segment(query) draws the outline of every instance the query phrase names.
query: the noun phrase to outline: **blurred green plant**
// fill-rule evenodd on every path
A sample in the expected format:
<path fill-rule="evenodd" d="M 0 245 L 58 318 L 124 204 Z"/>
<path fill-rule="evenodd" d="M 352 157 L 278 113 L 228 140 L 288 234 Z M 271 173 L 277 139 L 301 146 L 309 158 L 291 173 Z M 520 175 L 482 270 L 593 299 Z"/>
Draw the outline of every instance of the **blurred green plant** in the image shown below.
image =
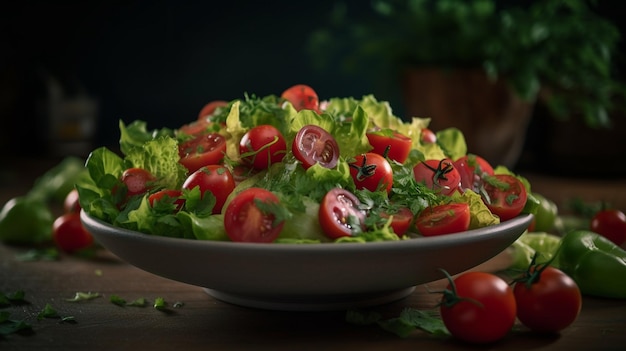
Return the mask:
<path fill-rule="evenodd" d="M 481 68 L 493 79 L 504 78 L 521 97 L 533 101 L 537 98 L 544 102 L 555 118 L 566 119 L 575 115 L 583 117 L 586 124 L 592 127 L 607 127 L 612 124 L 608 113 L 620 108 L 626 93 L 625 84 L 614 77 L 614 59 L 621 34 L 615 25 L 592 10 L 595 3 L 583 0 L 553 0 L 533 1 L 526 6 L 491 0 L 372 0 L 370 9 L 353 11 L 343 2 L 337 3 L 331 12 L 326 25 L 315 30 L 310 36 L 308 47 L 316 68 L 321 69 L 340 64 L 340 70 L 352 74 L 380 74 L 388 78 L 398 74 L 406 67 Z"/>

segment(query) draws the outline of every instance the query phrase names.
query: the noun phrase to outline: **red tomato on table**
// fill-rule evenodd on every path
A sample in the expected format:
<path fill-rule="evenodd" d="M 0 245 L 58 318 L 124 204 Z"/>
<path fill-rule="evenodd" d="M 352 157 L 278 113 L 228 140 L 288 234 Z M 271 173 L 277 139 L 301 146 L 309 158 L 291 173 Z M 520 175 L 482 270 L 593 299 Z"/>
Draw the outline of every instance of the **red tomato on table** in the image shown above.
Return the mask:
<path fill-rule="evenodd" d="M 579 287 L 572 278 L 557 268 L 550 266 L 546 266 L 538 269 L 536 266 L 531 268 L 530 274 L 522 279 L 527 279 L 515 283 L 513 290 L 517 305 L 517 315 L 520 322 L 532 330 L 547 333 L 557 332 L 569 326 L 577 319 L 582 307 L 582 297 Z"/>
<path fill-rule="evenodd" d="M 597 212 L 592 218 L 590 225 L 590 230 L 599 234 L 607 238 L 620 247 L 626 240 L 626 216 L 622 211 L 615 209 L 605 209 Z"/>
<path fill-rule="evenodd" d="M 517 307 L 512 289 L 504 280 L 493 274 L 475 271 L 471 271 L 458 275 L 448 286 L 440 304 L 440 313 L 445 326 L 450 331 L 451 335 L 461 340 L 472 343 L 487 343 L 494 342 L 504 337 L 512 328 L 516 319 Z"/>
<path fill-rule="evenodd" d="M 94 241 L 92 236 L 83 226 L 80 218 L 80 214 L 75 212 L 70 212 L 59 216 L 53 223 L 53 239 L 57 247 L 62 251 L 68 253 L 73 253 L 77 251 L 91 247 Z"/>

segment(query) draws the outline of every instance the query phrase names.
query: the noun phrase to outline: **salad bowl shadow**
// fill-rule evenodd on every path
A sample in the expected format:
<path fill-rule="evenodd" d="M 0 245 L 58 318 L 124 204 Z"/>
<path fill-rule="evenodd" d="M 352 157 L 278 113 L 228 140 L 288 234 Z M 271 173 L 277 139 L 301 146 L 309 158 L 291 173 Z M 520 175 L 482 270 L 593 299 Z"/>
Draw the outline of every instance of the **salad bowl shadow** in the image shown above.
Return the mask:
<path fill-rule="evenodd" d="M 522 215 L 494 226 L 434 237 L 421 237 L 398 241 L 331 244 L 269 244 L 204 241 L 154 236 L 116 227 L 90 216 L 83 210 L 81 217 L 84 226 L 102 246 L 129 264 L 156 275 L 200 287 L 216 299 L 242 306 L 265 309 L 292 311 L 336 310 L 369 307 L 398 300 L 411 294 L 417 285 L 444 278 L 441 268 L 452 274 L 456 274 L 479 265 L 500 253 L 515 241 L 527 228 L 532 220 L 532 215 Z"/>

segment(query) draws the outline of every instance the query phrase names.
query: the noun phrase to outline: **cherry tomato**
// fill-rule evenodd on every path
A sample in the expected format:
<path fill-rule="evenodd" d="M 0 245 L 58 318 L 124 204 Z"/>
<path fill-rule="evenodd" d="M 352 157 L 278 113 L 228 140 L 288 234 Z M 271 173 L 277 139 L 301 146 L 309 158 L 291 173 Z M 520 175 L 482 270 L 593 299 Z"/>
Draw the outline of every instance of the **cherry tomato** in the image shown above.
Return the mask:
<path fill-rule="evenodd" d="M 148 198 L 150 205 L 154 207 L 156 203 L 163 201 L 167 201 L 174 206 L 174 212 L 180 211 L 183 207 L 185 203 L 185 199 L 181 198 L 182 192 L 176 189 L 164 189 L 151 194 Z"/>
<path fill-rule="evenodd" d="M 485 178 L 482 193 L 483 201 L 492 213 L 500 217 L 500 221 L 505 221 L 515 217 L 521 213 L 527 201 L 527 193 L 525 188 L 521 181 L 514 176 L 506 174 L 499 174 Z"/>
<path fill-rule="evenodd" d="M 476 271 L 470 271 L 459 275 L 449 284 L 440 304 L 440 313 L 445 326 L 450 331 L 451 335 L 461 340 L 472 343 L 487 343 L 494 342 L 506 336 L 514 325 L 517 309 L 514 295 L 510 286 L 501 278 L 493 274 Z"/>
<path fill-rule="evenodd" d="M 279 200 L 277 196 L 271 192 L 265 189 L 252 187 L 244 190 L 235 196 L 225 209 L 224 218 L 224 225 L 227 234 L 232 241 L 241 242 L 250 242 L 267 243 L 272 242 L 279 236 L 284 224 L 284 220 L 277 223 L 275 214 L 268 211 L 262 207 L 274 204 L 278 204 Z M 266 204 L 261 207 L 260 204 Z"/>
<path fill-rule="evenodd" d="M 454 165 L 461 177 L 461 185 L 462 189 L 470 189 L 476 191 L 479 187 L 485 174 L 488 175 L 493 175 L 494 173 L 492 166 L 487 161 L 481 157 L 473 154 L 468 154 L 454 161 Z"/>
<path fill-rule="evenodd" d="M 183 189 L 191 190 L 198 186 L 203 197 L 206 192 L 210 192 L 215 198 L 216 202 L 211 213 L 216 214 L 221 213 L 224 205 L 229 195 L 231 194 L 235 187 L 235 182 L 231 172 L 225 167 L 221 165 L 209 165 L 203 167 L 189 175 L 182 185 Z"/>
<path fill-rule="evenodd" d="M 67 213 L 73 212 L 77 213 L 80 212 L 81 208 L 79 201 L 79 195 L 77 190 L 76 189 L 72 189 L 66 196 L 64 200 L 64 212 Z"/>
<path fill-rule="evenodd" d="M 392 216 L 392 220 L 390 226 L 393 230 L 395 234 L 401 237 L 407 232 L 411 225 L 413 220 L 413 214 L 408 207 L 402 207 L 395 213 L 391 214 L 385 213 L 381 217 L 388 218 Z"/>
<path fill-rule="evenodd" d="M 422 128 L 420 137 L 420 141 L 424 144 L 429 144 L 436 143 L 437 139 L 437 137 L 435 133 L 431 130 L 427 128 Z"/>
<path fill-rule="evenodd" d="M 362 203 L 354 194 L 347 190 L 340 188 L 334 188 L 325 194 L 319 208 L 319 218 L 320 224 L 326 236 L 332 239 L 337 239 L 341 237 L 351 236 L 359 232 L 364 229 L 365 213 L 360 207 Z"/>
<path fill-rule="evenodd" d="M 412 146 L 412 140 L 408 137 L 400 133 L 388 130 L 386 131 L 368 132 L 366 135 L 373 148 L 370 152 L 376 153 L 387 157 L 390 159 L 400 163 L 404 163 L 408 157 Z"/>
<path fill-rule="evenodd" d="M 415 220 L 415 224 L 420 234 L 424 236 L 434 236 L 462 232 L 468 230 L 470 223 L 470 210 L 467 203 L 449 203 L 426 208 L 419 213 Z"/>
<path fill-rule="evenodd" d="M 79 213 L 71 212 L 59 216 L 53 223 L 53 239 L 57 247 L 64 252 L 69 253 L 73 253 L 80 250 L 88 248 L 93 245 L 93 236 L 83 227 Z"/>
<path fill-rule="evenodd" d="M 351 174 L 357 189 L 366 189 L 372 191 L 377 191 L 383 189 L 389 194 L 391 191 L 393 180 L 393 171 L 388 161 L 382 156 L 376 153 L 367 153 L 356 156 L 349 164 Z"/>
<path fill-rule="evenodd" d="M 215 100 L 208 103 L 204 106 L 203 107 L 199 113 L 197 118 L 199 121 L 203 120 L 207 120 L 207 117 L 211 116 L 216 110 L 218 108 L 224 107 L 228 106 L 228 102 L 223 100 Z"/>
<path fill-rule="evenodd" d="M 620 247 L 626 240 L 626 216 L 622 211 L 615 209 L 604 209 L 595 213 L 590 224 L 590 230 L 599 234 L 607 238 Z"/>
<path fill-rule="evenodd" d="M 211 125 L 211 123 L 205 120 L 198 120 L 184 125 L 179 128 L 178 131 L 187 135 L 194 136 L 199 136 L 205 134 L 209 132 L 209 128 Z"/>
<path fill-rule="evenodd" d="M 155 177 L 151 173 L 144 169 L 140 168 L 131 168 L 124 171 L 121 177 L 121 181 L 126 185 L 127 189 L 127 195 L 128 197 L 137 195 L 141 195 L 145 193 L 154 186 L 151 183 L 155 181 Z"/>
<path fill-rule="evenodd" d="M 310 86 L 302 84 L 298 84 L 291 87 L 285 90 L 281 95 L 282 98 L 290 102 L 294 107 L 298 111 L 305 109 L 319 111 L 319 99 L 317 93 Z"/>
<path fill-rule="evenodd" d="M 321 127 L 314 125 L 306 125 L 299 130 L 294 139 L 292 146 L 292 151 L 294 155 L 302 164 L 305 170 L 317 163 L 326 168 L 334 168 L 337 164 L 339 157 L 339 147 L 334 137 Z"/>
<path fill-rule="evenodd" d="M 184 142 L 179 145 L 180 163 L 187 168 L 190 173 L 196 171 L 204 166 L 218 164 L 222 161 L 226 152 L 226 141 L 224 137 L 217 133 L 208 133 L 199 135 L 194 138 Z"/>
<path fill-rule="evenodd" d="M 582 307 L 582 298 L 580 290 L 575 281 L 562 271 L 552 266 L 546 266 L 539 268 L 534 265 L 523 278 L 515 283 L 513 290 L 517 306 L 517 316 L 521 323 L 533 331 L 548 333 L 557 332 L 569 326 L 577 319 Z"/>
<path fill-rule="evenodd" d="M 445 195 L 450 195 L 459 189 L 460 185 L 461 176 L 454 166 L 452 161 L 448 159 L 437 160 L 433 159 L 418 163 L 413 169 L 414 176 L 417 182 L 422 182 L 428 187 Z"/>
<path fill-rule="evenodd" d="M 284 137 L 278 129 L 271 125 L 260 125 L 252 128 L 245 133 L 240 142 L 239 148 L 242 159 L 242 161 L 256 169 L 268 169 L 272 164 L 281 162 L 286 153 L 286 143 Z"/>

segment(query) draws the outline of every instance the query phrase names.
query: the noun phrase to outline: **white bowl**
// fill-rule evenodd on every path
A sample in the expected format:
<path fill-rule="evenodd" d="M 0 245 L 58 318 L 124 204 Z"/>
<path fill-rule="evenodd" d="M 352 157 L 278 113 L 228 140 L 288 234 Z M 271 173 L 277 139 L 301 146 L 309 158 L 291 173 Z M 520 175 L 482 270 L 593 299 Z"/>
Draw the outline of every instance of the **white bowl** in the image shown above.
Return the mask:
<path fill-rule="evenodd" d="M 400 241 L 330 244 L 270 244 L 205 241 L 154 236 L 119 228 L 93 218 L 82 212 L 81 216 L 83 224 L 99 243 L 123 260 L 145 271 L 170 279 L 202 287 L 212 296 L 223 301 L 243 306 L 279 310 L 333 310 L 368 307 L 400 299 L 410 294 L 417 285 L 444 278 L 441 268 L 454 275 L 474 267 L 490 259 L 508 247 L 526 230 L 532 219 L 532 215 L 522 215 L 497 225 L 464 232 L 433 237 L 423 237 Z"/>

